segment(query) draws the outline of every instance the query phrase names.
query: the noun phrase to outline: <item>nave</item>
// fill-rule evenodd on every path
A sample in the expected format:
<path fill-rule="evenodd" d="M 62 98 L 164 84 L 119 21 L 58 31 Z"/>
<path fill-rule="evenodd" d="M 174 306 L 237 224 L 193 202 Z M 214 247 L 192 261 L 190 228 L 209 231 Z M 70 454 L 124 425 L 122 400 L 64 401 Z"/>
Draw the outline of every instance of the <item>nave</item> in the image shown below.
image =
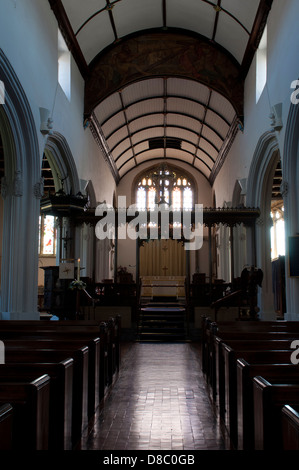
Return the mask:
<path fill-rule="evenodd" d="M 97 412 L 93 422 L 81 440 L 81 450 L 170 450 L 174 451 L 187 450 L 228 450 L 228 444 L 221 430 L 219 422 L 213 411 L 201 370 L 200 355 L 200 348 L 193 343 L 147 343 L 132 343 L 123 350 L 122 364 L 117 381 L 103 409 Z"/>

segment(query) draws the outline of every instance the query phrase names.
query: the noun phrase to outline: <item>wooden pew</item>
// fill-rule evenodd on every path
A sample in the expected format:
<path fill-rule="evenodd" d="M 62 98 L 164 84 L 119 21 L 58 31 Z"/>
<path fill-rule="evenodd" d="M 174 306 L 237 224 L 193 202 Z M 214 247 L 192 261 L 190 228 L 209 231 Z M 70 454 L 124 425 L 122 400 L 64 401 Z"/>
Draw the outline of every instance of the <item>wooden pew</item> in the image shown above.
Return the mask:
<path fill-rule="evenodd" d="M 34 349 L 30 350 L 10 349 L 6 350 L 5 358 L 6 364 L 15 363 L 47 363 L 60 362 L 66 359 L 72 358 L 74 362 L 72 411 L 72 443 L 73 447 L 77 444 L 81 437 L 84 430 L 87 426 L 88 422 L 88 369 L 89 365 L 88 360 L 88 347 L 81 347 L 75 350 L 71 349 L 58 350 Z"/>
<path fill-rule="evenodd" d="M 12 436 L 13 418 L 13 409 L 10 403 L 1 403 L 0 406 L 0 451 L 7 450 L 12 450 L 13 446 Z"/>
<path fill-rule="evenodd" d="M 299 322 L 286 322 L 280 326 L 280 321 L 272 322 L 267 321 L 263 322 L 258 321 L 247 322 L 235 321 L 231 327 L 225 323 L 221 329 L 217 323 L 204 320 L 203 322 L 202 367 L 206 382 L 209 386 L 213 387 L 215 367 L 215 337 L 221 338 L 223 341 L 227 340 L 254 339 L 264 339 L 268 336 L 268 339 L 286 339 L 297 338 L 299 334 Z"/>
<path fill-rule="evenodd" d="M 63 339 L 61 334 L 57 335 L 53 332 L 51 333 L 45 333 L 38 335 L 33 339 L 29 339 L 19 333 L 15 339 L 5 339 L 4 342 L 6 350 L 13 349 L 27 349 L 32 350 L 36 349 L 49 350 L 65 350 L 72 351 L 84 346 L 88 347 L 88 359 L 89 363 L 88 370 L 88 415 L 89 419 L 92 417 L 99 405 L 99 387 L 100 365 L 100 337 L 94 338 L 93 336 L 82 339 L 72 336 L 70 340 L 69 336 Z"/>
<path fill-rule="evenodd" d="M 109 388 L 110 384 L 109 367 L 109 361 L 108 357 L 109 351 L 110 335 L 107 323 L 103 321 L 100 326 L 100 336 L 101 354 L 100 359 L 102 366 L 101 368 L 99 394 L 100 392 L 100 402 L 102 406 L 108 393 Z"/>
<path fill-rule="evenodd" d="M 50 405 L 49 428 L 49 450 L 72 450 L 72 407 L 73 385 L 73 359 L 69 359 L 56 363 L 24 363 L 0 364 L 0 379 L 9 381 L 17 378 L 20 380 L 32 380 L 40 375 L 47 374 L 51 378 L 50 385 Z"/>
<path fill-rule="evenodd" d="M 299 382 L 289 381 L 285 383 L 271 383 L 262 377 L 258 376 L 253 379 L 254 405 L 254 416 L 255 438 L 255 450 L 283 450 L 282 424 L 281 419 L 282 408 L 287 404 L 291 406 L 299 406 Z"/>
<path fill-rule="evenodd" d="M 269 364 L 276 363 L 290 363 L 290 357 L 293 350 L 266 350 L 264 349 L 247 351 L 241 350 L 235 351 L 225 344 L 223 345 L 224 355 L 224 367 L 223 380 L 219 386 L 219 407 L 220 417 L 227 427 L 233 445 L 236 449 L 238 447 L 237 436 L 237 390 L 236 367 L 236 362 L 238 358 L 243 358 L 249 362 Z"/>
<path fill-rule="evenodd" d="M 296 336 L 292 334 L 286 340 L 284 336 L 280 340 L 280 335 L 276 336 L 265 332 L 261 335 L 251 334 L 240 334 L 239 339 L 232 339 L 228 338 L 224 339 L 215 335 L 213 349 L 210 356 L 210 374 L 209 385 L 211 389 L 211 395 L 216 404 L 220 396 L 219 388 L 221 381 L 225 380 L 224 358 L 225 350 L 223 346 L 224 345 L 230 346 L 232 350 L 245 350 L 249 351 L 255 349 L 282 350 L 291 349 L 292 340 L 296 338 Z M 231 353 L 231 357 L 233 357 L 233 353 Z"/>
<path fill-rule="evenodd" d="M 243 359 L 237 359 L 237 410 L 238 440 L 238 450 L 254 450 L 254 415 L 253 392 L 253 378 L 256 376 L 263 376 L 266 380 L 270 380 L 273 382 L 285 381 L 291 379 L 299 379 L 299 371 L 298 366 L 289 363 L 277 364 L 266 364 L 250 363 Z"/>
<path fill-rule="evenodd" d="M 293 373 L 296 377 L 296 368 L 290 364 L 290 359 L 292 351 L 291 344 L 293 339 L 298 339 L 299 333 L 299 322 L 284 322 L 279 321 L 269 322 L 219 322 L 210 322 L 204 319 L 203 326 L 203 343 L 202 347 L 203 361 L 203 370 L 206 380 L 211 392 L 212 397 L 219 406 L 221 418 L 224 420 L 233 439 L 234 446 L 238 446 L 238 440 L 239 436 L 236 431 L 237 407 L 236 396 L 237 398 L 236 381 L 236 359 L 229 355 L 229 350 L 234 356 L 235 352 L 231 352 L 232 349 L 257 349 L 254 343 L 259 343 L 258 350 L 265 349 L 261 353 L 264 359 L 257 358 L 257 352 L 250 358 L 251 351 L 244 351 L 243 357 L 246 353 L 248 361 L 268 363 L 268 367 L 272 367 L 272 362 L 275 361 L 274 354 L 277 358 L 277 362 L 283 362 L 293 367 Z M 272 337 L 272 352 L 268 353 L 269 345 L 265 343 L 271 341 Z M 286 352 L 279 353 L 279 349 L 287 347 Z M 284 358 L 278 359 L 277 354 L 284 354 Z M 226 361 L 224 355 L 225 347 L 227 356 Z M 242 339 L 240 345 L 237 340 Z M 227 342 L 226 346 L 222 345 Z"/>
<path fill-rule="evenodd" d="M 299 451 L 299 406 L 293 407 L 289 405 L 285 405 L 282 409 L 282 423 L 283 445 L 283 450 L 290 450 L 295 451 L 293 450 Z"/>
<path fill-rule="evenodd" d="M 107 360 L 110 372 L 109 374 L 110 378 L 109 383 L 113 382 L 112 378 L 116 377 L 119 370 L 121 359 L 121 350 L 120 346 L 121 336 L 121 316 L 117 315 L 110 318 L 108 322 L 99 322 L 91 320 L 85 321 L 57 321 L 53 322 L 37 320 L 38 321 L 0 321 L 0 335 L 2 339 L 14 337 L 19 332 L 23 338 L 35 338 L 37 334 L 42 337 L 50 333 L 57 335 L 61 334 L 69 336 L 70 338 L 74 335 L 80 335 L 80 338 L 88 337 L 90 335 L 100 336 L 102 342 L 103 340 L 107 349 L 109 345 L 109 350 L 107 350 Z M 102 328 L 105 323 L 104 329 L 109 337 L 104 339 Z"/>
<path fill-rule="evenodd" d="M 13 415 L 12 438 L 13 450 L 20 451 L 27 451 L 48 450 L 49 426 L 49 411 L 50 389 L 50 377 L 46 374 L 31 381 L 20 381 L 16 378 L 8 382 L 4 379 L 0 381 L 0 402 L 9 402 L 13 408 Z"/>

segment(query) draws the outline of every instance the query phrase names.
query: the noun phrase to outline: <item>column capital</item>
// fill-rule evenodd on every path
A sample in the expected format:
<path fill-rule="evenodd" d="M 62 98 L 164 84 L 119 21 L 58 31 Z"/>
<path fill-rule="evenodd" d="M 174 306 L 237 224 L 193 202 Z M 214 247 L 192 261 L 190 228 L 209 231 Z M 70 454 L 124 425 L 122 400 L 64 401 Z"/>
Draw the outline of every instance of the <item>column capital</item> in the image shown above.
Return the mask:
<path fill-rule="evenodd" d="M 16 170 L 15 172 L 15 176 L 13 188 L 13 195 L 17 197 L 22 197 L 23 195 L 23 182 L 21 170 Z"/>
<path fill-rule="evenodd" d="M 43 197 L 44 193 L 44 178 L 40 178 L 40 180 L 35 184 L 33 189 L 34 193 L 34 195 L 37 199 L 41 199 Z"/>
<path fill-rule="evenodd" d="M 283 197 L 286 197 L 288 194 L 289 190 L 289 186 L 287 181 L 283 180 L 280 187 L 280 191 Z"/>

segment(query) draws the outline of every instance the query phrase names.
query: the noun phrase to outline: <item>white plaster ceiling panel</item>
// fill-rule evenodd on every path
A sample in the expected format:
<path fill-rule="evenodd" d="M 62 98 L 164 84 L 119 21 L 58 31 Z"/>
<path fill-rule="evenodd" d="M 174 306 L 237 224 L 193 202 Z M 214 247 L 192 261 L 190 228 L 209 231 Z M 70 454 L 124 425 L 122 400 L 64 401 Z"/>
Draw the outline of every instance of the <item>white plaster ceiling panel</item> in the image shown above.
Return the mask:
<path fill-rule="evenodd" d="M 130 140 L 131 139 L 127 138 L 115 145 L 117 146 L 112 147 L 109 145 L 109 147 L 115 157 L 115 159 L 130 147 Z M 109 142 L 107 143 L 109 144 Z"/>
<path fill-rule="evenodd" d="M 220 148 L 223 142 L 223 140 L 221 140 L 215 131 L 207 126 L 203 126 L 202 132 L 201 135 L 206 141 L 211 143 L 216 149 L 220 150 Z"/>
<path fill-rule="evenodd" d="M 123 155 L 122 155 L 117 159 L 116 164 L 118 169 L 119 169 L 124 165 L 125 165 L 128 159 L 132 156 L 132 152 L 128 152 Z"/>
<path fill-rule="evenodd" d="M 116 3 L 113 9 L 113 14 L 117 31 L 119 37 L 123 37 L 133 32 L 151 28 L 162 27 L 161 1 L 159 0 L 142 1 L 138 0 L 123 0 L 120 2 Z"/>
<path fill-rule="evenodd" d="M 230 12 L 233 16 L 239 20 L 242 25 L 250 32 L 252 28 L 255 18 L 259 4 L 259 0 L 238 0 L 240 1 L 232 0 L 222 0 L 221 5 L 222 8 Z"/>
<path fill-rule="evenodd" d="M 126 173 L 131 170 L 135 167 L 135 163 L 134 159 L 130 159 L 119 171 L 120 177 L 121 177 Z"/>
<path fill-rule="evenodd" d="M 128 163 L 127 162 L 131 161 L 133 154 L 132 149 L 129 148 L 129 149 L 120 156 L 116 163 L 119 169 L 120 168 Z"/>
<path fill-rule="evenodd" d="M 220 114 L 225 119 L 230 123 L 233 119 L 236 113 L 233 107 L 228 101 L 228 100 L 218 93 L 217 92 L 213 92 L 211 96 L 210 103 L 210 107 L 213 111 L 214 110 Z"/>
<path fill-rule="evenodd" d="M 171 126 L 172 125 L 177 126 L 183 129 L 184 128 L 190 129 L 194 131 L 195 132 L 197 132 L 201 125 L 199 121 L 193 118 L 192 118 L 185 116 L 168 113 L 167 116 L 167 125 Z"/>
<path fill-rule="evenodd" d="M 203 35 L 208 38 L 212 38 L 213 29 L 215 18 L 215 11 L 212 5 L 196 0 L 184 0 L 183 2 L 180 0 L 172 0 L 167 9 L 167 25 L 170 27 L 177 27 L 187 29 Z"/>
<path fill-rule="evenodd" d="M 153 159 L 164 158 L 164 150 L 162 149 L 156 149 L 154 150 L 150 150 L 143 154 L 139 155 L 136 157 L 137 163 L 145 162 L 146 161 L 150 161 Z"/>
<path fill-rule="evenodd" d="M 185 131 L 180 133 L 182 137 L 185 141 L 195 145 L 198 143 L 198 134 L 194 132 L 191 132 L 187 130 L 183 130 Z M 174 128 L 167 128 L 166 131 L 166 136 L 169 137 L 177 137 L 178 133 L 178 129 Z"/>
<path fill-rule="evenodd" d="M 132 133 L 145 128 L 157 126 L 163 126 L 163 115 L 159 114 L 155 114 L 153 115 L 149 115 L 146 117 L 144 117 L 137 119 L 130 123 L 130 130 Z"/>
<path fill-rule="evenodd" d="M 127 137 L 128 137 L 128 131 L 126 127 L 127 126 L 124 126 L 116 132 L 111 135 L 107 141 L 110 150 L 114 149 L 118 143 L 122 141 Z"/>
<path fill-rule="evenodd" d="M 149 130 L 143 130 L 132 135 L 132 142 L 135 146 L 138 142 L 145 141 L 149 142 L 148 141 L 149 138 L 155 138 L 159 137 L 163 135 L 164 129 L 162 126 L 160 127 L 152 128 Z"/>
<path fill-rule="evenodd" d="M 106 0 L 89 0 L 84 2 L 84 6 L 82 1 L 66 0 L 62 0 L 62 2 L 74 31 L 76 33 L 77 31 L 84 22 L 98 11 L 105 8 L 106 4 Z"/>
<path fill-rule="evenodd" d="M 227 123 L 218 115 L 208 110 L 206 114 L 206 116 L 205 120 L 206 124 L 215 129 L 217 129 L 217 131 L 221 136 L 224 139 L 227 134 L 229 127 Z"/>
<path fill-rule="evenodd" d="M 168 98 L 167 101 L 167 111 L 169 112 L 176 111 L 186 115 L 194 116 L 197 119 L 202 120 L 204 117 L 204 107 L 192 101 L 186 100 L 185 98 L 181 98 L 177 97 L 178 98 Z"/>
<path fill-rule="evenodd" d="M 164 104 L 163 99 L 156 99 L 152 98 L 154 99 L 147 99 L 133 105 L 128 106 L 126 109 L 126 115 L 129 121 L 130 120 L 135 118 L 135 117 L 144 115 L 148 113 L 152 113 L 156 112 L 158 113 L 162 113 L 164 108 Z"/>
<path fill-rule="evenodd" d="M 126 87 L 122 91 L 122 95 L 125 107 L 131 103 L 147 97 L 163 96 L 163 79 L 157 78 L 159 79 L 154 79 L 142 80 Z"/>
<path fill-rule="evenodd" d="M 208 178 L 210 173 L 210 169 L 198 158 L 196 158 L 193 164 L 195 168 L 199 170 L 202 174 Z"/>
<path fill-rule="evenodd" d="M 169 95 L 176 95 L 190 99 L 205 104 L 207 104 L 210 93 L 209 89 L 204 85 L 192 80 L 178 79 L 168 79 L 167 82 L 167 87 Z"/>
<path fill-rule="evenodd" d="M 113 132 L 117 130 L 121 127 L 125 125 L 126 121 L 125 122 L 125 117 L 123 113 L 119 113 L 115 115 L 114 115 L 107 121 L 105 123 L 102 127 L 103 132 L 106 136 L 110 136 Z"/>
<path fill-rule="evenodd" d="M 108 97 L 98 105 L 95 111 L 97 117 L 100 122 L 104 122 L 105 121 L 116 112 L 121 109 L 121 102 L 120 97 L 118 93 L 114 93 L 114 94 Z"/>
<path fill-rule="evenodd" d="M 183 140 L 181 146 L 182 150 L 186 150 L 185 151 L 194 155 L 196 153 L 196 149 L 195 145 L 192 145 L 191 143 L 184 141 Z"/>
<path fill-rule="evenodd" d="M 215 38 L 216 42 L 220 44 L 235 57 L 238 62 L 241 63 L 244 55 L 249 37 L 248 33 L 241 27 L 241 25 L 230 16 L 224 13 L 225 12 L 220 12 L 220 18 L 218 23 L 217 30 Z"/>
<path fill-rule="evenodd" d="M 109 18 L 107 12 L 104 12 L 88 22 L 88 23 L 76 36 L 79 44 L 88 65 L 98 54 L 102 50 L 109 45 L 114 42 L 114 36 L 113 31 L 111 27 Z"/>
<path fill-rule="evenodd" d="M 204 151 L 215 161 L 217 157 L 218 153 L 217 149 L 212 145 L 204 139 L 201 139 L 200 144 L 200 148 Z"/>
<path fill-rule="evenodd" d="M 186 163 L 192 164 L 194 159 L 195 158 L 191 155 L 185 152 L 182 152 L 178 150 L 174 149 L 166 149 L 166 158 L 179 160 Z"/>
<path fill-rule="evenodd" d="M 148 150 L 148 142 L 147 140 L 139 143 L 134 146 L 134 151 L 136 155 L 140 154 L 140 153 Z"/>

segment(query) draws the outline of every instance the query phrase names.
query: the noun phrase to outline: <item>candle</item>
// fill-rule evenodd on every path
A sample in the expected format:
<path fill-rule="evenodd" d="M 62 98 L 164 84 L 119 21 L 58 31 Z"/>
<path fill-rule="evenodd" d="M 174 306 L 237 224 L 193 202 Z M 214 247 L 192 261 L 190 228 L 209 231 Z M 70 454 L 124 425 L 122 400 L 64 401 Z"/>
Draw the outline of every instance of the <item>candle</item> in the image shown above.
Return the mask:
<path fill-rule="evenodd" d="M 78 260 L 78 267 L 77 280 L 80 281 L 80 257 Z"/>

